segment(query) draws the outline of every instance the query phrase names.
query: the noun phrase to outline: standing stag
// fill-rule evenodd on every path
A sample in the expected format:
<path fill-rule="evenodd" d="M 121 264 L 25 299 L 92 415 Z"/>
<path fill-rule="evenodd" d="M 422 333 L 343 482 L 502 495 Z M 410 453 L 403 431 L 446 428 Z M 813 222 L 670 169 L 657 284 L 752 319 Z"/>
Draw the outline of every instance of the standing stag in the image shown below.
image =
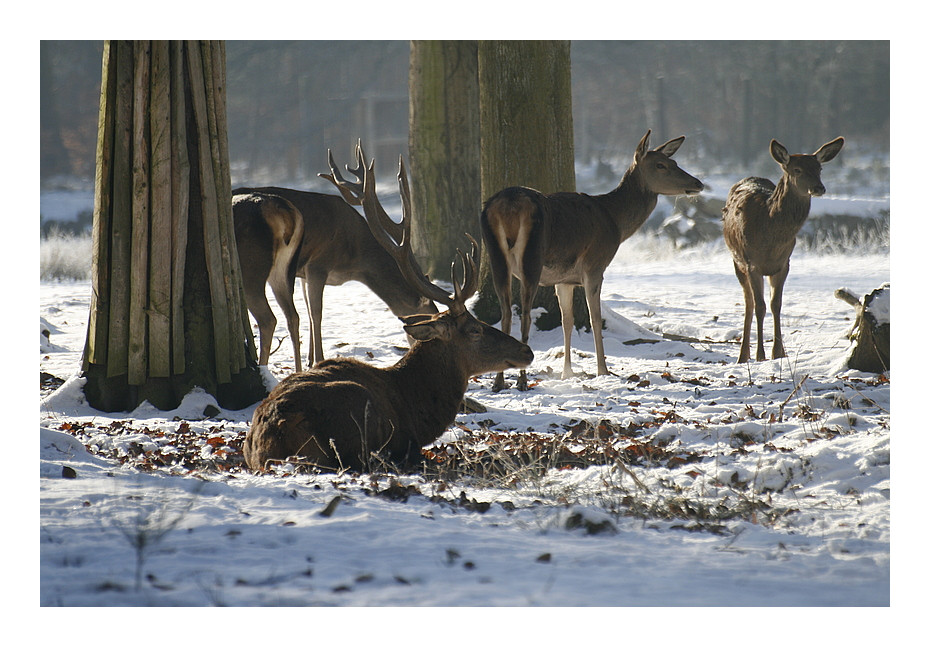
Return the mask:
<path fill-rule="evenodd" d="M 651 131 L 647 131 L 635 150 L 633 162 L 616 188 L 607 194 L 594 196 L 570 191 L 545 195 L 531 188 L 513 187 L 504 189 L 487 200 L 480 216 L 482 237 L 490 259 L 492 276 L 502 313 L 501 329 L 509 335 L 511 327 L 511 275 L 521 280 L 521 340 L 526 343 L 529 335 L 531 307 L 539 285 L 554 285 L 560 308 L 564 340 L 563 379 L 572 376 L 570 340 L 573 323 L 572 291 L 577 284 L 584 287 L 596 348 L 598 375 L 608 374 L 603 346 L 600 296 L 604 271 L 613 258 L 620 244 L 638 230 L 656 207 L 658 195 L 696 194 L 704 188 L 702 182 L 683 171 L 671 157 L 686 138 L 675 138 L 652 150 L 647 149 Z M 516 387 L 524 391 L 528 387 L 525 371 L 521 371 Z M 499 373 L 492 389 L 496 391 L 504 387 L 503 374 Z"/>
<path fill-rule="evenodd" d="M 454 295 L 450 295 L 423 275 L 410 251 L 410 201 L 408 181 L 402 158 L 398 175 L 402 200 L 403 220 L 396 225 L 383 210 L 376 195 L 373 161 L 368 167 L 360 144 L 356 150 L 358 184 L 343 179 L 330 158 L 331 174 L 328 178 L 341 189 L 359 199 L 373 235 L 394 260 L 408 285 L 425 298 L 448 307 L 443 313 L 402 317 L 406 333 L 415 340 L 407 354 L 391 367 L 380 368 L 349 358 L 327 359 L 305 373 L 295 373 L 281 381 L 256 409 L 242 450 L 249 469 L 264 470 L 269 459 L 286 459 L 293 455 L 322 468 L 368 469 L 373 455 L 402 467 L 416 463 L 422 447 L 438 438 L 455 418 L 471 376 L 526 366 L 533 360 L 532 349 L 508 335 L 473 318 L 464 304 L 477 288 L 477 246 L 473 239 L 470 256 L 459 251 L 462 283 L 453 265 Z"/>
<path fill-rule="evenodd" d="M 260 364 L 267 364 L 276 321 L 266 299 L 265 282 L 270 285 L 278 303 L 285 314 L 295 354 L 295 371 L 301 371 L 299 348 L 299 318 L 293 302 L 293 290 L 296 276 L 301 278 L 305 302 L 310 315 L 311 347 L 308 357 L 309 366 L 323 359 L 321 324 L 324 285 L 339 285 L 355 279 L 367 286 L 399 317 L 414 314 L 435 314 L 438 310 L 432 302 L 422 297 L 405 282 L 393 259 L 373 237 L 364 219 L 350 204 L 359 205 L 358 199 L 340 189 L 344 197 L 277 187 L 240 188 L 233 191 L 233 212 L 247 307 L 259 324 L 260 342 Z"/>
<path fill-rule="evenodd" d="M 769 152 L 784 172 L 777 186 L 766 178 L 751 177 L 741 180 L 730 189 L 723 211 L 723 232 L 725 241 L 732 254 L 735 272 L 743 290 L 745 305 L 744 325 L 738 362 L 749 362 L 751 346 L 750 336 L 753 312 L 757 322 L 757 361 L 766 360 L 763 342 L 763 322 L 766 311 L 763 289 L 763 276 L 769 277 L 774 325 L 773 358 L 785 357 L 780 318 L 784 285 L 789 271 L 789 260 L 796 243 L 796 236 L 809 215 L 812 196 L 821 196 L 826 192 L 821 177 L 822 164 L 832 160 L 843 147 L 844 139 L 840 137 L 825 144 L 813 154 L 789 154 L 785 146 L 772 139 Z"/>

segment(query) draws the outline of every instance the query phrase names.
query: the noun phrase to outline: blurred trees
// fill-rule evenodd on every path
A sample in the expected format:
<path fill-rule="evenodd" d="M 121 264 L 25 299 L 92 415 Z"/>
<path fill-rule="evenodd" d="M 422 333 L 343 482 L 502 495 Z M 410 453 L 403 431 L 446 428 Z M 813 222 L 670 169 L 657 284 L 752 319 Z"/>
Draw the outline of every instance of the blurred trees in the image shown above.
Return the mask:
<path fill-rule="evenodd" d="M 744 163 L 767 157 L 768 143 L 775 136 L 793 150 L 803 150 L 839 135 L 886 151 L 888 147 L 890 109 L 890 46 L 888 41 L 671 41 L 649 42 L 625 41 L 573 43 L 573 91 L 575 96 L 576 148 L 582 160 L 614 155 L 620 142 L 637 140 L 638 134 L 651 127 L 659 139 L 685 134 L 690 140 L 685 156 L 700 159 L 706 170 L 709 160 Z"/>
<path fill-rule="evenodd" d="M 682 153 L 704 171 L 716 164 L 744 164 L 767 157 L 767 142 L 775 136 L 792 150 L 803 150 L 842 133 L 849 141 L 888 151 L 890 112 L 890 45 L 888 41 L 577 41 L 572 43 L 572 84 L 576 159 L 583 162 L 617 159 L 620 173 L 628 162 L 628 148 L 650 127 L 658 140 L 685 133 L 690 145 Z M 393 172 L 397 155 L 407 150 L 407 106 L 410 45 L 407 41 L 232 41 L 227 44 L 229 141 L 233 182 L 265 181 L 294 184 L 314 181 L 316 173 L 325 168 L 326 147 L 347 153 L 360 136 L 381 172 Z M 94 41 L 42 41 L 40 66 L 42 177 L 69 175 L 91 178 L 93 171 L 102 43 Z"/>
<path fill-rule="evenodd" d="M 100 94 L 102 41 L 40 41 L 40 156 L 41 174 L 43 179 L 55 176 L 69 176 L 90 179 L 94 176 L 98 113 Z"/>

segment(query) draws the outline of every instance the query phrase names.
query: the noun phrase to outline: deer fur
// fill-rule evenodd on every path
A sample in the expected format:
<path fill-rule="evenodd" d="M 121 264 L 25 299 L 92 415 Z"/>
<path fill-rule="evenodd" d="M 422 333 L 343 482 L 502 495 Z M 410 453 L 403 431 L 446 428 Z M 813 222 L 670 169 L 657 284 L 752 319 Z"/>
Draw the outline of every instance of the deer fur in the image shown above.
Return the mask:
<path fill-rule="evenodd" d="M 436 440 L 455 419 L 471 376 L 530 364 L 533 356 L 529 347 L 493 328 L 480 323 L 467 312 L 456 313 L 446 312 L 430 316 L 419 315 L 403 318 L 405 331 L 418 340 L 404 357 L 390 368 L 378 368 L 351 358 L 326 359 L 307 372 L 293 374 L 282 380 L 256 410 L 243 449 L 248 468 L 262 470 L 267 460 L 295 456 L 323 468 L 369 470 L 373 451 L 383 460 L 400 467 L 411 467 L 420 459 L 420 448 Z"/>
<path fill-rule="evenodd" d="M 405 216 L 400 235 L 384 235 L 391 224 L 375 195 L 373 163 L 367 167 L 360 144 L 357 149 L 358 175 L 365 180 L 355 185 L 344 181 L 331 163 L 331 180 L 344 192 L 355 192 L 364 209 L 367 222 L 397 264 L 406 282 L 423 296 L 449 307 L 444 313 L 403 316 L 404 330 L 414 341 L 409 351 L 393 367 L 379 368 L 351 358 L 335 358 L 322 361 L 306 372 L 293 374 L 280 382 L 256 409 L 243 448 L 246 465 L 253 470 L 264 470 L 268 461 L 296 456 L 321 468 L 369 470 L 374 456 L 402 468 L 414 465 L 422 447 L 438 438 L 453 420 L 461 404 L 471 376 L 529 365 L 534 357 L 529 346 L 474 318 L 464 304 L 477 288 L 477 246 L 472 239 L 471 255 L 458 254 L 464 271 L 462 283 L 454 282 L 454 296 L 429 281 L 409 254 L 409 190 L 405 171 L 401 164 L 401 189 Z"/>
<path fill-rule="evenodd" d="M 276 319 L 268 303 L 265 293 L 266 282 L 270 285 L 278 303 L 284 312 L 294 351 L 295 370 L 301 371 L 300 357 L 299 317 L 293 302 L 293 292 L 303 234 L 304 220 L 293 204 L 281 197 L 254 192 L 234 195 L 232 201 L 235 234 L 246 304 L 259 326 L 259 365 L 268 364 Z"/>
<path fill-rule="evenodd" d="M 620 244 L 638 230 L 654 210 L 659 195 L 695 194 L 703 189 L 702 183 L 681 169 L 671 157 L 686 138 L 675 138 L 652 150 L 647 147 L 651 131 L 647 131 L 636 148 L 633 161 L 616 188 L 603 196 L 566 192 L 547 194 L 525 187 L 509 187 L 492 196 L 485 204 L 480 216 L 482 238 L 490 260 L 492 277 L 502 312 L 501 329 L 509 334 L 511 327 L 511 275 L 521 280 L 521 341 L 528 342 L 532 304 L 539 285 L 554 285 L 560 306 L 564 343 L 563 379 L 572 376 L 570 346 L 573 317 L 572 293 L 574 286 L 583 285 L 590 315 L 596 350 L 598 375 L 608 374 L 602 337 L 603 322 L 600 297 L 604 271 L 615 255 Z M 504 386 L 503 374 L 498 374 L 493 389 L 498 390 Z M 522 371 L 516 387 L 526 389 L 526 374 Z"/>
<path fill-rule="evenodd" d="M 763 323 L 766 312 L 762 277 L 769 277 L 774 325 L 773 358 L 786 357 L 780 318 L 783 291 L 797 235 L 809 215 L 812 196 L 821 196 L 826 192 L 821 177 L 822 165 L 836 157 L 843 146 L 845 140 L 841 137 L 825 144 L 813 154 L 789 154 L 786 148 L 775 139 L 770 142 L 770 153 L 784 172 L 777 185 L 765 178 L 755 177 L 745 178 L 731 187 L 723 211 L 723 237 L 732 254 L 735 273 L 743 289 L 745 306 L 743 332 L 738 362 L 749 362 L 751 349 L 750 337 L 753 313 L 757 323 L 757 362 L 766 360 L 763 339 Z"/>

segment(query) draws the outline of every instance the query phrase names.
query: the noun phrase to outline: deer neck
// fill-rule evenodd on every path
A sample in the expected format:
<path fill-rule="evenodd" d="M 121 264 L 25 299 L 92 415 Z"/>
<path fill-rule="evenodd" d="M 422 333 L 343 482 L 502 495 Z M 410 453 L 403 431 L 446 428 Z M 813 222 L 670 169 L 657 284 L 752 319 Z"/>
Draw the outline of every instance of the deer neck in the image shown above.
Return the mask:
<path fill-rule="evenodd" d="M 397 377 L 397 385 L 403 393 L 404 401 L 410 404 L 414 414 L 414 418 L 423 423 L 422 427 L 437 428 L 436 437 L 453 421 L 458 410 L 467 387 L 469 376 L 463 362 L 455 356 L 454 350 L 447 344 L 439 341 L 416 342 L 405 356 L 392 369 Z M 423 442 L 430 442 L 436 438 L 428 438 Z"/>
<path fill-rule="evenodd" d="M 649 190 L 645 185 L 642 175 L 635 166 L 631 166 L 625 173 L 618 186 L 612 191 L 602 197 L 608 206 L 609 211 L 614 219 L 624 240 L 637 231 L 649 217 L 656 206 L 658 194 Z"/>
<path fill-rule="evenodd" d="M 810 212 L 811 198 L 810 194 L 803 194 L 791 187 L 786 177 L 783 176 L 769 198 L 769 212 L 771 219 L 780 221 L 785 226 L 792 228 L 796 232 L 802 227 Z"/>

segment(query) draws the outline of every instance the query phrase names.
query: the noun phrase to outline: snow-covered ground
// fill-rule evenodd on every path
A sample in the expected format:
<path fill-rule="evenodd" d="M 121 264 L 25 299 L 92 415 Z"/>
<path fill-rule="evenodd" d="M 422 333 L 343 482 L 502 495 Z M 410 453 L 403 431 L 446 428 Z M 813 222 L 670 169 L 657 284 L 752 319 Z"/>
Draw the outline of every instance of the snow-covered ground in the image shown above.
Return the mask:
<path fill-rule="evenodd" d="M 587 461 L 579 468 L 546 469 L 545 461 L 514 478 L 433 470 L 421 475 L 308 475 L 284 468 L 277 476 L 242 472 L 232 459 L 253 410 L 225 411 L 204 420 L 211 397 L 192 393 L 177 411 L 162 412 L 145 405 L 125 416 L 99 413 L 83 403 L 78 372 L 90 296 L 87 282 L 41 282 L 39 312 L 49 336 L 40 335 L 40 370 L 68 381 L 40 403 L 40 603 L 49 606 L 175 605 L 626 606 L 882 606 L 890 604 L 890 381 L 842 369 L 854 310 L 832 295 L 840 286 L 862 295 L 890 279 L 889 254 L 842 255 L 794 254 L 783 316 L 789 359 L 734 365 L 742 316 L 741 294 L 727 252 L 717 243 L 673 252 L 640 235 L 625 243 L 605 275 L 606 347 L 611 375 L 596 377 L 592 336 L 582 332 L 573 338 L 574 379 L 561 380 L 561 331 L 532 332 L 531 391 L 490 392 L 491 375 L 473 381 L 467 394 L 488 408 L 484 413 L 458 416 L 458 425 L 440 440 L 438 450 L 457 440 L 480 454 L 486 443 L 519 443 L 522 437 L 578 454 L 594 449 L 620 451 L 622 466 Z M 323 327 L 326 354 L 356 356 L 381 366 L 395 362 L 406 342 L 398 322 L 366 288 L 354 283 L 326 290 Z M 278 315 L 281 346 L 272 357 L 270 372 L 280 380 L 293 366 L 282 316 Z M 184 434 L 199 450 L 191 461 L 176 442 Z M 613 435 L 599 444 L 590 434 L 599 427 Z M 663 333 L 700 341 L 668 341 Z"/>

